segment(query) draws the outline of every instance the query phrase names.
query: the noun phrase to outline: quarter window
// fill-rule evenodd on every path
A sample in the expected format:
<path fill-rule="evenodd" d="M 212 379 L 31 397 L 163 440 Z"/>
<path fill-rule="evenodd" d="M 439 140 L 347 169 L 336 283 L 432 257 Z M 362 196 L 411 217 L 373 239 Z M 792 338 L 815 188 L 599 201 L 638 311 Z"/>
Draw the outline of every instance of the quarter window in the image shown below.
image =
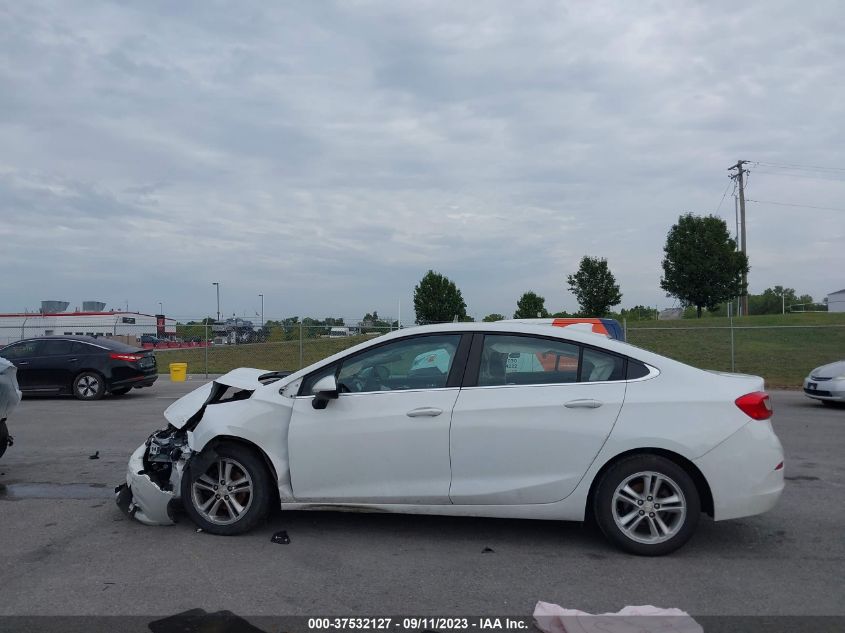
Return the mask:
<path fill-rule="evenodd" d="M 478 383 L 479 386 L 574 383 L 578 378 L 579 348 L 577 345 L 561 341 L 524 336 L 500 335 L 486 335 L 483 343 Z"/>
<path fill-rule="evenodd" d="M 399 340 L 355 355 L 342 361 L 337 381 L 340 392 L 368 392 L 397 390 L 446 388 L 448 376 L 462 335 L 446 335 L 420 336 Z"/>

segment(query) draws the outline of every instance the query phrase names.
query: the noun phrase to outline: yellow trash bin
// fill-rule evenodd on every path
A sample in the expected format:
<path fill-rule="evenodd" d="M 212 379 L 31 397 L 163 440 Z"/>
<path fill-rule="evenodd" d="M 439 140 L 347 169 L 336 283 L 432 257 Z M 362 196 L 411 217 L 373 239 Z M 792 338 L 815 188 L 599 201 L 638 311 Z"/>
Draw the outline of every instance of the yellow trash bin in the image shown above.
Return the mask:
<path fill-rule="evenodd" d="M 170 371 L 171 381 L 178 382 L 182 382 L 186 380 L 187 368 L 188 367 L 187 363 L 170 363 L 169 366 Z"/>

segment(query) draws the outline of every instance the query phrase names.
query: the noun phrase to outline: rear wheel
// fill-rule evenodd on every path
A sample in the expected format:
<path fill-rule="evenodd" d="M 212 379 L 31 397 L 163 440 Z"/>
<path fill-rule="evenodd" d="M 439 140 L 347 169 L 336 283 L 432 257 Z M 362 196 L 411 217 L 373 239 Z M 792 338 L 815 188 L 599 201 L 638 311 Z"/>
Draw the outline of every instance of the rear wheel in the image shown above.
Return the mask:
<path fill-rule="evenodd" d="M 685 544 L 695 531 L 701 512 L 699 495 L 694 482 L 685 470 L 667 458 L 655 455 L 636 455 L 620 461 L 605 472 L 598 485 L 594 500 L 594 512 L 598 525 L 609 540 L 621 549 L 635 554 L 653 556 L 670 553 Z"/>
<path fill-rule="evenodd" d="M 127 394 L 131 389 L 131 387 L 123 387 L 125 388 L 114 389 L 109 392 L 113 395 L 120 396 Z"/>
<path fill-rule="evenodd" d="M 191 463 L 182 476 L 181 495 L 186 512 L 197 525 L 207 532 L 223 535 L 235 535 L 249 531 L 267 516 L 271 494 L 271 480 L 263 460 L 250 449 L 235 443 L 222 443 L 215 448 L 216 456 L 201 472 Z"/>
<path fill-rule="evenodd" d="M 76 377 L 73 384 L 73 394 L 77 399 L 84 400 L 97 400 L 101 398 L 105 392 L 105 383 L 104 379 L 99 373 L 93 372 L 83 372 Z"/>

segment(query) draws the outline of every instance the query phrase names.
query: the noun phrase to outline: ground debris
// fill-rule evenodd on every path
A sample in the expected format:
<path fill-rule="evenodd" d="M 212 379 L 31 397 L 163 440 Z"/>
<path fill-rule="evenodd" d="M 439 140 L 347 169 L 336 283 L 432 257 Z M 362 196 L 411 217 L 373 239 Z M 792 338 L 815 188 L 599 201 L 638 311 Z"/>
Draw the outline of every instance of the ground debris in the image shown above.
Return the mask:
<path fill-rule="evenodd" d="M 283 531 L 276 532 L 271 538 L 271 542 L 278 544 L 290 544 L 290 539 L 286 531 L 282 530 Z"/>
<path fill-rule="evenodd" d="M 481 553 L 496 553 L 494 552 L 496 551 L 489 547 L 484 547 Z"/>
<path fill-rule="evenodd" d="M 90 461 L 91 460 L 94 460 L 99 459 L 99 451 L 95 451 L 95 453 L 94 454 L 89 456 Z"/>

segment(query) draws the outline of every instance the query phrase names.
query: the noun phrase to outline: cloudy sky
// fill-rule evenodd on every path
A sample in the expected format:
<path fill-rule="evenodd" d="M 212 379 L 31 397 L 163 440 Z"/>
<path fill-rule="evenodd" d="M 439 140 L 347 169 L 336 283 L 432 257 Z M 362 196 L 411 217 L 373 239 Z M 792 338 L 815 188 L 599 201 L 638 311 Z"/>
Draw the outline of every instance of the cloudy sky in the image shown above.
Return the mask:
<path fill-rule="evenodd" d="M 265 315 L 361 316 L 366 310 L 412 318 L 412 288 L 429 267 L 447 275 L 459 285 L 472 315 L 513 312 L 518 295 L 529 288 L 545 296 L 550 310 L 577 308 L 564 280 L 584 254 L 606 257 L 622 288 L 623 304 L 673 305 L 658 287 L 665 234 L 681 212 L 717 213 L 734 225 L 734 206 L 726 168 L 740 158 L 752 161 L 747 198 L 748 222 L 751 291 L 780 283 L 819 298 L 845 286 L 845 9 L 840 0 L 712 2 L 374 1 L 328 2 L 46 2 L 3 0 L 0 6 L 0 252 L 3 274 L 0 312 L 37 308 L 41 299 L 99 299 L 111 306 L 157 312 L 159 300 L 169 315 L 199 318 L 216 310 L 213 281 L 220 281 L 223 313 L 253 316 L 265 294 Z"/>

